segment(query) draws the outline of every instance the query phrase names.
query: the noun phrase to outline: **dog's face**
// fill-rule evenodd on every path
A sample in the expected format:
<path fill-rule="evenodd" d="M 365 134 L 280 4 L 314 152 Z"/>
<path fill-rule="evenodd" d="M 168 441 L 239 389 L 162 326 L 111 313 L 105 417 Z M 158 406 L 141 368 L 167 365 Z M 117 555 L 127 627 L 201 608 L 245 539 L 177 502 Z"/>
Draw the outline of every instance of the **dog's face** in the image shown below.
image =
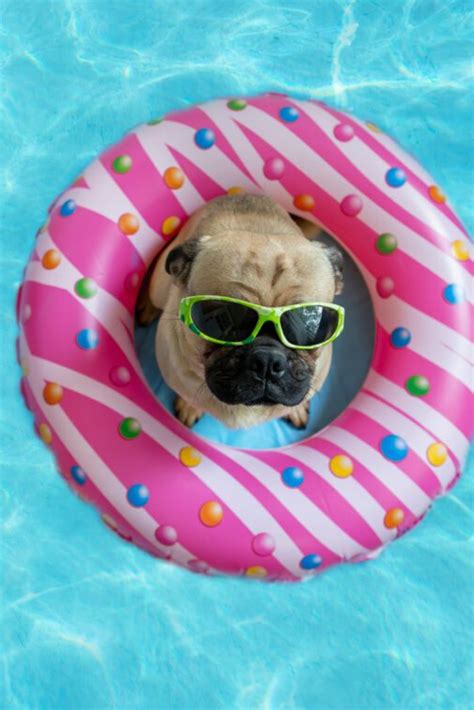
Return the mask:
<path fill-rule="evenodd" d="M 342 286 L 342 254 L 335 248 L 328 248 L 317 242 L 308 241 L 303 235 L 266 235 L 234 231 L 214 236 L 196 237 L 170 252 L 166 261 L 166 270 L 172 275 L 177 291 L 173 300 L 177 302 L 184 296 L 204 294 L 233 297 L 264 306 L 277 306 L 316 301 L 331 302 Z M 302 402 L 311 390 L 321 349 L 295 350 L 282 345 L 272 323 L 266 323 L 254 341 L 247 345 L 235 346 L 223 346 L 210 343 L 191 332 L 184 324 L 180 323 L 181 333 L 189 345 L 189 352 L 199 360 L 195 367 L 203 367 L 207 387 L 218 400 L 229 405 L 259 405 L 292 407 Z"/>

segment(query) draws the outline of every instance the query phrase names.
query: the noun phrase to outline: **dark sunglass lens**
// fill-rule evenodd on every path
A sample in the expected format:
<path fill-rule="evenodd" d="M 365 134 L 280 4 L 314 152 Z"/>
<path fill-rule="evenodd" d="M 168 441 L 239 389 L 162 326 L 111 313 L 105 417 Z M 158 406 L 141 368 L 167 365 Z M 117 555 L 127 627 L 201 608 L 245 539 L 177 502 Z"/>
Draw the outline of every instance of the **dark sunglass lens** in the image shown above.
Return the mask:
<path fill-rule="evenodd" d="M 258 314 L 253 309 L 241 304 L 217 300 L 205 300 L 193 304 L 191 314 L 193 322 L 202 333 L 215 339 L 230 342 L 240 342 L 250 336 L 258 321 Z"/>
<path fill-rule="evenodd" d="M 337 328 L 339 317 L 337 311 L 331 308 L 320 306 L 305 306 L 285 312 L 281 317 L 281 323 L 282 329 L 286 338 L 291 344 L 301 346 L 313 346 L 321 344 L 333 336 Z"/>

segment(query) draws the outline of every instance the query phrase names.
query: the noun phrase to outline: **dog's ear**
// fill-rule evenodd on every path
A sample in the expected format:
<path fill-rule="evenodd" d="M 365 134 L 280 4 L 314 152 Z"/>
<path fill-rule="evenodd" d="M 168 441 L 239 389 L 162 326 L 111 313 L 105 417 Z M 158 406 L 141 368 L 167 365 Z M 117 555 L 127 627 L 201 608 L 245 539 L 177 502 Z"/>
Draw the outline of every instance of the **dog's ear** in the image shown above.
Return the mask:
<path fill-rule="evenodd" d="M 324 251 L 331 264 L 334 272 L 336 289 L 336 295 L 341 293 L 343 289 L 343 280 L 344 258 L 342 251 L 335 246 L 323 245 Z"/>
<path fill-rule="evenodd" d="M 181 245 L 171 250 L 167 256 L 165 264 L 166 272 L 172 276 L 174 280 L 183 285 L 187 282 L 193 262 L 199 250 L 199 238 L 195 237 L 185 242 Z"/>

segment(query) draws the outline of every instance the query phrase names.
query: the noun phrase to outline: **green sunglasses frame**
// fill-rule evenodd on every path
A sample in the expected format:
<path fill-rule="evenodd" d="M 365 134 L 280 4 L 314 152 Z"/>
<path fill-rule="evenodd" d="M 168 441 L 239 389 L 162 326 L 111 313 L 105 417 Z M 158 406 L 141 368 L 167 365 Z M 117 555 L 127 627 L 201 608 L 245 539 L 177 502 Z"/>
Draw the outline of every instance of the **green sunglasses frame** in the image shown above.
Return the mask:
<path fill-rule="evenodd" d="M 312 350 L 331 343 L 342 333 L 344 326 L 345 311 L 344 307 L 334 303 L 316 302 L 299 303 L 280 307 L 266 307 L 239 299 L 225 296 L 207 295 L 195 295 L 181 299 L 179 309 L 179 316 L 182 322 L 197 335 L 205 340 L 216 344 L 232 346 L 246 345 L 254 341 L 264 324 L 268 322 L 273 323 L 280 340 L 287 348 L 303 350 Z M 192 308 L 194 304 L 208 300 L 214 300 L 233 303 L 246 306 L 258 313 L 259 318 L 250 336 L 241 341 L 226 341 L 217 339 L 202 333 L 192 320 Z M 282 314 L 295 309 L 310 306 L 321 306 L 329 308 L 337 312 L 338 316 L 338 323 L 334 334 L 327 340 L 317 345 L 301 346 L 290 343 L 285 337 L 280 321 Z"/>

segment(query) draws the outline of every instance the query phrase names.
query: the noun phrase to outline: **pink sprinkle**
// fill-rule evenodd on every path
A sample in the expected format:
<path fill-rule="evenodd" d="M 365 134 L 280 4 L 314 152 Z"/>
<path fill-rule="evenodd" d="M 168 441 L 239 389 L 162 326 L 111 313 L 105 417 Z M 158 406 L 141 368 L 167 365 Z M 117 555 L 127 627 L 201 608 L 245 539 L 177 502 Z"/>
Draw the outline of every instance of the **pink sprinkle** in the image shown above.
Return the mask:
<path fill-rule="evenodd" d="M 271 180 L 275 180 L 281 177 L 285 169 L 285 165 L 284 161 L 280 158 L 275 157 L 269 159 L 265 162 L 263 170 L 265 177 Z"/>
<path fill-rule="evenodd" d="M 131 376 L 129 370 L 124 366 L 119 366 L 112 369 L 109 374 L 110 379 L 115 385 L 120 386 L 124 386 L 128 384 L 131 380 Z"/>
<path fill-rule="evenodd" d="M 137 287 L 139 283 L 140 279 L 139 274 L 135 272 L 131 272 L 133 273 L 129 273 L 125 279 L 125 288 L 130 291 L 131 290 L 135 290 Z"/>
<path fill-rule="evenodd" d="M 156 529 L 155 534 L 156 539 L 161 543 L 165 545 L 173 545 L 177 541 L 178 537 L 176 529 L 171 526 L 167 525 L 161 525 Z"/>
<path fill-rule="evenodd" d="M 352 139 L 354 135 L 354 129 L 348 124 L 344 124 L 342 123 L 335 126 L 333 130 L 333 133 L 336 139 L 343 142 L 346 142 Z"/>
<path fill-rule="evenodd" d="M 340 209 L 346 216 L 353 217 L 360 213 L 362 209 L 363 204 L 361 198 L 357 195 L 348 195 L 344 197 L 340 204 Z"/>
<path fill-rule="evenodd" d="M 267 533 L 260 533 L 253 538 L 252 543 L 252 548 L 254 552 L 258 555 L 262 556 L 266 556 L 271 555 L 275 548 L 275 542 L 273 537 Z"/>
<path fill-rule="evenodd" d="M 394 282 L 392 278 L 387 276 L 383 276 L 385 277 L 380 277 L 377 281 L 376 285 L 378 294 L 383 298 L 388 298 L 394 291 L 395 286 Z"/>
<path fill-rule="evenodd" d="M 26 304 L 23 309 L 22 314 L 22 323 L 24 323 L 28 321 L 31 316 L 32 310 L 30 305 Z"/>
<path fill-rule="evenodd" d="M 187 563 L 189 568 L 194 572 L 203 574 L 207 572 L 209 568 L 207 564 L 203 561 L 198 559 L 192 559 Z"/>

